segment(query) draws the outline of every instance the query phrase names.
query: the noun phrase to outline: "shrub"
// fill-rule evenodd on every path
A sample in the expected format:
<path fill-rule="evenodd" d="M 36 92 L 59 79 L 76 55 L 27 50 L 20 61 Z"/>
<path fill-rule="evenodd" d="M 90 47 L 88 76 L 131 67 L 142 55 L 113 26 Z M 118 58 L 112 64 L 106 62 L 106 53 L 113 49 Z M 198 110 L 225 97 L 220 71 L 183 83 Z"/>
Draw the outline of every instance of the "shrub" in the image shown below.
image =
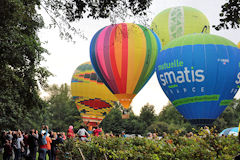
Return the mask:
<path fill-rule="evenodd" d="M 112 138 L 98 137 L 92 137 L 91 142 L 84 142 L 77 140 L 66 140 L 65 143 L 59 146 L 59 153 L 58 155 L 59 159 L 83 159 L 80 152 L 81 150 L 84 156 L 87 160 L 102 160 L 106 159 L 111 160 L 142 160 L 140 159 L 149 160 L 155 160 L 184 159 L 199 159 L 203 160 L 216 159 L 222 160 L 223 159 L 233 159 L 240 151 L 240 146 L 237 137 L 232 136 L 226 137 L 220 137 L 214 133 L 214 129 L 212 129 L 210 134 L 206 133 L 202 131 L 197 132 L 193 137 L 188 138 L 184 136 L 181 136 L 181 131 L 177 131 L 173 134 L 168 135 L 160 140 L 155 140 L 144 138 L 126 138 L 116 137 Z"/>

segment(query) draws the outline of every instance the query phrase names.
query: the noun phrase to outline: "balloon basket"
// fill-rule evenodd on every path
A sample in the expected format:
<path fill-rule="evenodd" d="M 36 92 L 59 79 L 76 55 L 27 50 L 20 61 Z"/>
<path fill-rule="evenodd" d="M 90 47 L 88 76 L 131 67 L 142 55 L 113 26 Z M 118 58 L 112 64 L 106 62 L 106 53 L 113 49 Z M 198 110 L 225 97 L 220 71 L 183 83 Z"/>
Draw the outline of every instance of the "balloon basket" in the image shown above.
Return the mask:
<path fill-rule="evenodd" d="M 128 109 L 123 108 L 122 113 L 122 119 L 129 119 L 130 115 L 130 113 Z"/>
<path fill-rule="evenodd" d="M 129 113 L 125 114 L 122 114 L 122 119 L 129 119 L 130 115 Z"/>

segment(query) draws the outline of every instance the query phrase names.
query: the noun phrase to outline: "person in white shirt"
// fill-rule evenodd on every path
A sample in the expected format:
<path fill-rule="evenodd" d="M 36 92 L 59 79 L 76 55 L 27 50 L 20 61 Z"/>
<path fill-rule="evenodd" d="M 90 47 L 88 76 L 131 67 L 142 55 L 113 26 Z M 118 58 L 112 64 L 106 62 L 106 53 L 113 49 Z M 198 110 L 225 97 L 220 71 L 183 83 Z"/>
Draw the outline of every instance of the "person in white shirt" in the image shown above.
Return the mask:
<path fill-rule="evenodd" d="M 81 141 L 89 141 L 89 139 L 87 137 L 91 136 L 90 135 L 83 126 L 80 126 L 80 128 L 77 133 L 77 134 L 79 137 Z"/>

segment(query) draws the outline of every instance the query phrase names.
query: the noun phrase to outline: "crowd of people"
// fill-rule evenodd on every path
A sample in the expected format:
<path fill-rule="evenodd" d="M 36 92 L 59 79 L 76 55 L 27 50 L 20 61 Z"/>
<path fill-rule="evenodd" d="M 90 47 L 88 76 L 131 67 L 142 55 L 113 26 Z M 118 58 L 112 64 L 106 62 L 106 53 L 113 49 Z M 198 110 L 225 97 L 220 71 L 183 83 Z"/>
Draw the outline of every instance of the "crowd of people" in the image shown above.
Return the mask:
<path fill-rule="evenodd" d="M 20 130 L 16 131 L 3 131 L 1 137 L 1 144 L 0 148 L 3 153 L 3 160 L 11 160 L 9 159 L 19 160 L 23 159 L 30 160 L 36 160 L 37 154 L 38 151 L 38 160 L 45 160 L 46 158 L 46 154 L 48 155 L 49 159 L 50 160 L 55 160 L 56 158 L 57 144 L 63 143 L 63 142 L 66 138 L 65 133 L 63 132 L 52 132 L 54 131 L 49 132 L 49 130 L 48 126 L 43 125 L 40 132 L 37 131 L 39 130 L 32 129 L 28 132 L 25 132 Z"/>
<path fill-rule="evenodd" d="M 67 135 L 66 137 L 65 132 L 57 132 L 49 131 L 49 129 L 47 125 L 43 125 L 40 132 L 37 131 L 39 130 L 32 129 L 28 132 L 20 131 L 22 130 L 14 131 L 3 131 L 1 136 L 1 140 L 0 149 L 2 151 L 3 155 L 3 160 L 11 160 L 9 159 L 20 160 L 24 159 L 27 160 L 36 160 L 38 157 L 38 160 L 46 160 L 46 157 L 48 154 L 49 160 L 56 160 L 57 146 L 59 144 L 64 143 L 64 141 L 68 138 L 79 138 L 79 140 L 84 141 L 89 141 L 91 140 L 87 137 L 90 137 L 90 135 L 87 131 L 84 126 L 80 126 L 80 128 L 75 135 L 75 132 L 74 134 L 73 126 L 69 126 L 68 130 L 67 131 Z M 99 136 L 99 135 L 102 131 L 102 129 L 98 127 L 94 128 L 92 132 L 93 136 Z M 38 151 L 38 155 L 37 157 L 37 153 Z"/>

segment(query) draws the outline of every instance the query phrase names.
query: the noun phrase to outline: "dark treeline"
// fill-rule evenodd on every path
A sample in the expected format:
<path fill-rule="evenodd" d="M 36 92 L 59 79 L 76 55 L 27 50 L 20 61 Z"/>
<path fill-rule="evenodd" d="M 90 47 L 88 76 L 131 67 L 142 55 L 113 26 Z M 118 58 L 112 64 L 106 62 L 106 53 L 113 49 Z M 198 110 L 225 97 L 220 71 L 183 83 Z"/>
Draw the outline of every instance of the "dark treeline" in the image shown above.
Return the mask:
<path fill-rule="evenodd" d="M 198 129 L 198 126 L 193 126 L 186 120 L 183 117 L 175 108 L 171 103 L 165 106 L 162 111 L 157 115 L 153 105 L 147 104 L 142 107 L 139 115 L 135 115 L 131 110 L 129 119 L 122 119 L 122 109 L 120 104 L 118 103 L 106 117 L 99 126 L 103 128 L 105 133 L 107 132 L 111 132 L 115 134 L 120 134 L 123 130 L 128 134 L 137 134 L 144 135 L 149 132 L 154 132 L 159 134 L 157 135 L 162 135 L 163 132 L 172 133 L 176 130 L 182 130 L 184 133 L 192 131 L 192 128 Z M 18 124 L 17 122 L 14 127 L 9 120 L 9 124 L 5 124 L 6 127 L 0 129 L 5 129 L 18 130 L 16 129 L 28 130 L 32 128 L 39 129 L 40 124 L 47 124 L 52 130 L 57 131 L 66 131 L 69 125 L 73 125 L 75 129 L 78 129 L 82 122 L 80 115 L 71 96 L 70 91 L 70 87 L 66 84 L 60 86 L 54 85 L 50 86 L 47 90 L 49 97 L 44 100 L 45 105 L 46 107 L 41 108 L 37 108 L 30 110 L 20 119 Z M 237 127 L 240 119 L 240 100 L 233 100 L 233 101 L 213 124 L 219 131 L 229 127 Z"/>

